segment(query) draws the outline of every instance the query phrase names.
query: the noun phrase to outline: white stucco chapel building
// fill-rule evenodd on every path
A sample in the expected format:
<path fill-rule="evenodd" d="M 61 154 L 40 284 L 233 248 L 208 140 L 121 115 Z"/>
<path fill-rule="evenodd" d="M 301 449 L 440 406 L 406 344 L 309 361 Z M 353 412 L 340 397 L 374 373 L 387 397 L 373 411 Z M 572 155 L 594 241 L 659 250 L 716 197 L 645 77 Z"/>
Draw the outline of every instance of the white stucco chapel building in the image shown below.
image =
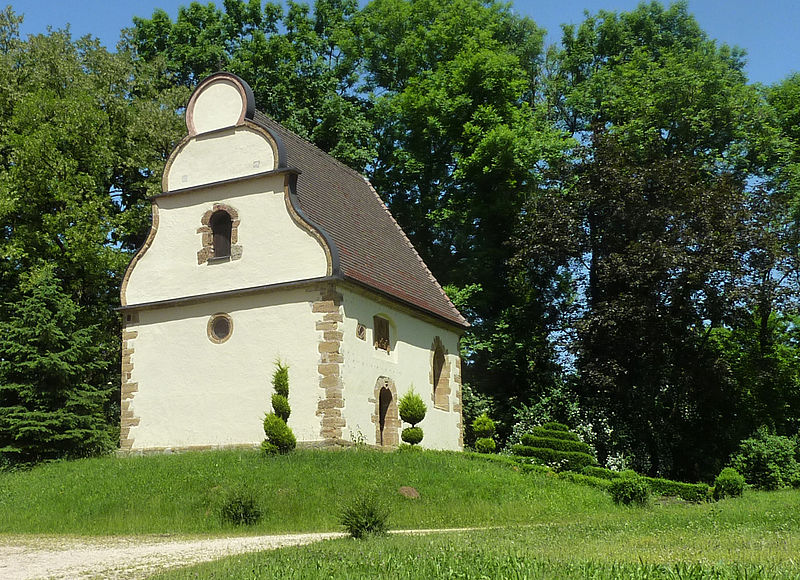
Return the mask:
<path fill-rule="evenodd" d="M 299 442 L 337 442 L 357 440 L 388 448 L 399 444 L 401 427 L 396 401 L 412 388 L 427 402 L 423 448 L 462 449 L 461 380 L 458 341 L 468 324 L 447 297 L 366 179 L 256 110 L 251 88 L 235 75 L 220 72 L 204 80 L 194 92 L 185 110 L 188 133 L 169 158 L 163 176 L 163 193 L 152 198 L 152 229 L 124 275 L 121 291 L 123 329 L 121 449 L 130 452 L 258 445 L 264 438 L 262 419 L 269 409 L 276 359 L 289 366 L 291 416 L 288 422 Z"/>

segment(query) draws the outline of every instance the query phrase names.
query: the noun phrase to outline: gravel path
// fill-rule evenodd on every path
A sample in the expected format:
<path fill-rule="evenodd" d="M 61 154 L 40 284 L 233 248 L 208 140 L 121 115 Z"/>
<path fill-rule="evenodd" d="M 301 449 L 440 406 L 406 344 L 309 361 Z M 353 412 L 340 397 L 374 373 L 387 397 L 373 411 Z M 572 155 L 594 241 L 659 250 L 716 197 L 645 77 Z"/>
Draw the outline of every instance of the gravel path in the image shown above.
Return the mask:
<path fill-rule="evenodd" d="M 23 580 L 46 579 L 72 580 L 97 578 L 130 580 L 144 578 L 157 571 L 221 558 L 235 554 L 309 544 L 320 540 L 345 537 L 345 533 L 327 532 L 256 536 L 243 536 L 203 539 L 180 539 L 158 536 L 83 538 L 56 536 L 0 536 L 0 580 Z M 482 528 L 396 530 L 389 533 L 406 534 L 420 534 L 477 530 Z"/>
<path fill-rule="evenodd" d="M 95 578 L 137 579 L 145 577 L 159 570 L 189 565 L 193 563 L 217 559 L 236 554 L 306 544 L 325 539 L 342 537 L 346 534 L 333 532 L 259 536 L 250 536 L 204 539 L 168 539 L 152 536 L 113 538 L 83 538 L 7 536 L 0 539 L 0 577 L 4 580 L 28 580 L 50 578 L 69 580 Z"/>

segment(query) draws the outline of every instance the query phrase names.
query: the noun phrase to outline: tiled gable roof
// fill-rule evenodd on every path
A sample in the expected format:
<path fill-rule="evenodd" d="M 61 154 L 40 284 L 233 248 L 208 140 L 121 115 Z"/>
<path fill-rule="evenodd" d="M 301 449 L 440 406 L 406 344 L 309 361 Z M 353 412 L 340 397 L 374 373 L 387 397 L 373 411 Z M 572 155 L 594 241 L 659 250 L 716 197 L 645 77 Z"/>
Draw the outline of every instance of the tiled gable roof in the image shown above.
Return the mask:
<path fill-rule="evenodd" d="M 278 136 L 283 145 L 286 165 L 302 171 L 297 179 L 296 194 L 301 210 L 316 225 L 323 229 L 335 247 L 339 260 L 339 273 L 342 277 L 392 297 L 462 328 L 470 326 L 443 291 L 367 179 L 257 110 L 253 120 Z"/>

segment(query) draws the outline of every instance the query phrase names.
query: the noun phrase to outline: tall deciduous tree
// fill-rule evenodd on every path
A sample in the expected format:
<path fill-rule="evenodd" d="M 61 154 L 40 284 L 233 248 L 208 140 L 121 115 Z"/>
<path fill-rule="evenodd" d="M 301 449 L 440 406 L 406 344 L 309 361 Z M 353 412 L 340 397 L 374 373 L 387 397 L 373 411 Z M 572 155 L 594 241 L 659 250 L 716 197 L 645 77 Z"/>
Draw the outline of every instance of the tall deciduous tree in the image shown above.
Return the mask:
<path fill-rule="evenodd" d="M 750 424 L 739 419 L 750 384 L 732 365 L 714 337 L 722 329 L 733 329 L 751 315 L 757 290 L 753 261 L 770 243 L 759 211 L 771 194 L 760 184 L 780 138 L 759 92 L 745 81 L 742 53 L 708 39 L 682 2 L 665 9 L 654 1 L 627 13 L 600 12 L 577 27 L 565 26 L 562 46 L 549 54 L 551 77 L 545 92 L 555 114 L 552 121 L 578 138 L 580 156 L 543 206 L 530 205 L 531 223 L 540 227 L 523 238 L 522 259 L 527 258 L 541 235 L 558 242 L 548 255 L 571 251 L 573 271 L 582 277 L 579 293 L 583 303 L 576 321 L 575 361 L 581 402 L 611 427 L 601 437 L 600 454 L 623 452 L 641 469 L 690 479 L 714 473 Z M 542 207 L 552 209 L 563 208 L 555 220 L 536 213 Z"/>
<path fill-rule="evenodd" d="M 352 167 L 361 170 L 372 160 L 373 150 L 370 127 L 360 103 L 351 90 L 357 79 L 356 62 L 345 49 L 352 45 L 355 32 L 351 21 L 358 9 L 356 0 L 316 0 L 312 11 L 308 5 L 289 1 L 285 12 L 280 4 L 268 2 L 262 7 L 260 0 L 224 0 L 223 7 L 195 2 L 180 8 L 175 22 L 162 10 L 156 10 L 150 19 L 135 18 L 128 41 L 145 62 L 164 61 L 164 71 L 172 82 L 189 87 L 218 70 L 225 69 L 246 79 L 253 89 L 257 103 L 264 112 Z"/>

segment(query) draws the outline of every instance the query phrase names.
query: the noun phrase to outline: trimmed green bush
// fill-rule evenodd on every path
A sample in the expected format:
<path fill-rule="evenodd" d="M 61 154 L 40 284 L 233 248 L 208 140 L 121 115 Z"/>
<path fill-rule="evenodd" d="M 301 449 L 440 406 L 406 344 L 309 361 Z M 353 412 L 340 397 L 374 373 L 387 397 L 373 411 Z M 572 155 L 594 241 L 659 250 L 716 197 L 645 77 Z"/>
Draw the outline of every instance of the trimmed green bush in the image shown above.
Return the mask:
<path fill-rule="evenodd" d="M 745 478 L 736 470 L 728 467 L 722 470 L 715 480 L 713 496 L 715 500 L 720 500 L 729 497 L 738 497 L 742 495 L 745 484 Z"/>
<path fill-rule="evenodd" d="M 427 409 L 425 404 L 421 397 L 412 388 L 398 401 L 398 410 L 401 418 L 404 422 L 412 424 L 410 428 L 402 429 L 401 437 L 404 441 L 412 445 L 420 443 L 423 438 L 423 431 L 420 427 L 416 427 L 416 424 L 422 421 L 426 414 Z"/>
<path fill-rule="evenodd" d="M 546 448 L 538 448 L 521 445 L 514 445 L 511 449 L 513 454 L 525 457 L 533 457 L 552 467 L 558 471 L 564 471 L 566 470 L 579 472 L 586 466 L 596 464 L 596 460 L 591 456 L 584 453 L 559 451 Z"/>
<path fill-rule="evenodd" d="M 621 476 L 621 473 L 615 471 L 600 467 L 594 466 L 587 466 L 582 469 L 581 473 L 587 476 L 601 478 L 610 481 L 617 478 Z"/>
<path fill-rule="evenodd" d="M 282 420 L 287 421 L 291 411 L 288 399 L 284 396 L 277 393 L 272 394 L 271 402 L 274 414 L 281 418 Z"/>
<path fill-rule="evenodd" d="M 398 409 L 401 419 L 405 422 L 410 423 L 413 427 L 424 419 L 427 410 L 424 402 L 420 396 L 412 390 L 401 397 L 398 405 Z"/>
<path fill-rule="evenodd" d="M 296 439 L 292 431 L 288 426 L 285 421 L 275 414 L 271 413 L 266 415 L 263 423 L 266 440 L 262 442 L 262 449 L 266 454 L 287 453 L 296 448 Z"/>
<path fill-rule="evenodd" d="M 263 424 L 266 439 L 262 442 L 261 449 L 267 455 L 291 452 L 296 446 L 296 439 L 287 422 L 291 412 L 288 397 L 289 387 L 288 366 L 277 360 L 275 364 L 276 368 L 273 374 L 272 381 L 275 392 L 271 398 L 273 412 L 266 415 Z"/>
<path fill-rule="evenodd" d="M 791 438 L 771 434 L 762 428 L 752 437 L 742 441 L 738 450 L 732 457 L 729 465 L 745 477 L 746 482 L 759 489 L 773 490 L 791 486 L 800 487 L 800 465 L 797 461 L 795 443 Z"/>
<path fill-rule="evenodd" d="M 474 420 L 472 424 L 472 428 L 473 432 L 477 438 L 492 438 L 495 432 L 495 422 L 485 413 L 483 413 Z"/>
<path fill-rule="evenodd" d="M 495 441 L 491 438 L 487 437 L 481 437 L 476 440 L 475 445 L 475 449 L 480 453 L 492 453 L 496 450 L 496 445 Z"/>
<path fill-rule="evenodd" d="M 403 429 L 401 436 L 403 441 L 411 445 L 415 445 L 419 443 L 423 438 L 423 430 L 418 427 L 411 427 Z"/>
<path fill-rule="evenodd" d="M 709 485 L 700 483 L 688 483 L 659 478 L 643 477 L 654 494 L 666 496 L 676 496 L 687 501 L 694 502 L 701 502 L 706 501 L 709 497 Z"/>
<path fill-rule="evenodd" d="M 611 484 L 610 480 L 603 478 L 590 476 L 569 471 L 559 474 L 559 477 L 572 482 L 590 486 L 608 491 Z"/>
<path fill-rule="evenodd" d="M 569 432 L 569 428 L 567 425 L 557 422 L 547 422 L 542 425 L 543 428 L 548 430 L 564 432 Z"/>
<path fill-rule="evenodd" d="M 626 476 L 617 478 L 610 482 L 608 490 L 614 502 L 618 504 L 627 505 L 635 504 L 641 506 L 646 506 L 649 500 L 650 490 L 647 482 L 643 477 L 637 476 Z"/>
<path fill-rule="evenodd" d="M 546 428 L 540 426 L 531 428 L 531 435 L 538 437 L 561 439 L 576 441 L 580 441 L 579 437 L 576 433 L 546 429 Z"/>
<path fill-rule="evenodd" d="M 238 525 L 252 525 L 258 523 L 262 516 L 262 512 L 258 504 L 257 498 L 253 491 L 245 487 L 241 487 L 227 493 L 220 508 L 220 516 L 223 522 Z"/>
<path fill-rule="evenodd" d="M 342 508 L 340 522 L 345 528 L 351 537 L 358 539 L 371 536 L 385 535 L 388 528 L 389 509 L 373 495 L 359 497 Z"/>
<path fill-rule="evenodd" d="M 572 451 L 584 453 L 591 455 L 593 450 L 589 445 L 580 441 L 576 441 L 561 439 L 537 437 L 527 434 L 522 436 L 522 444 L 531 447 L 548 448 L 560 451 Z"/>
<path fill-rule="evenodd" d="M 275 361 L 276 370 L 273 372 L 272 383 L 276 393 L 288 399 L 289 393 L 289 377 L 288 372 L 289 368 L 288 365 L 284 365 L 280 360 Z"/>

